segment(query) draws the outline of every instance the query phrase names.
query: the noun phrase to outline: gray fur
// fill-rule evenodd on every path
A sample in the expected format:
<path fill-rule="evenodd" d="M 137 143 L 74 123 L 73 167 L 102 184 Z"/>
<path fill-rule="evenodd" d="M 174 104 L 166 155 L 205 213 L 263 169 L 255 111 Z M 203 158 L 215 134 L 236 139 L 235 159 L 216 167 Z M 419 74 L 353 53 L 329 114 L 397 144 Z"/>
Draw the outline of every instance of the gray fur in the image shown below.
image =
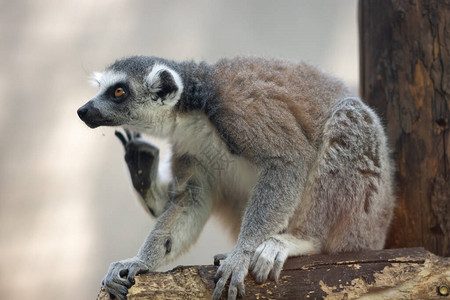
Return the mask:
<path fill-rule="evenodd" d="M 394 205 L 392 167 L 384 131 L 376 114 L 359 99 L 350 97 L 348 90 L 340 81 L 308 65 L 255 58 L 224 59 L 214 64 L 187 62 L 177 63 L 156 57 L 132 57 L 114 62 L 100 79 L 100 93 L 78 111 L 80 117 L 90 126 L 118 126 L 168 139 L 172 146 L 172 182 L 164 183 L 157 178 L 150 178 L 151 186 L 143 202 L 159 217 L 154 229 L 147 238 L 136 257 L 112 264 L 104 280 L 104 286 L 111 293 L 123 299 L 136 273 L 154 270 L 187 249 L 197 238 L 211 213 L 219 214 L 237 238 L 236 247 L 228 253 L 216 256 L 215 261 L 223 260 L 216 274 L 217 282 L 212 299 L 219 299 L 226 284 L 229 280 L 228 300 L 245 293 L 244 280 L 249 270 L 260 283 L 269 277 L 277 281 L 285 259 L 289 256 L 323 252 L 327 253 L 382 248 L 391 219 Z M 124 82 L 130 91 L 126 98 L 112 99 L 107 90 L 118 81 Z M 164 92 L 148 83 L 166 81 Z M 151 71 L 162 66 L 166 73 Z M 127 279 L 120 279 L 120 273 L 128 273 Z"/>

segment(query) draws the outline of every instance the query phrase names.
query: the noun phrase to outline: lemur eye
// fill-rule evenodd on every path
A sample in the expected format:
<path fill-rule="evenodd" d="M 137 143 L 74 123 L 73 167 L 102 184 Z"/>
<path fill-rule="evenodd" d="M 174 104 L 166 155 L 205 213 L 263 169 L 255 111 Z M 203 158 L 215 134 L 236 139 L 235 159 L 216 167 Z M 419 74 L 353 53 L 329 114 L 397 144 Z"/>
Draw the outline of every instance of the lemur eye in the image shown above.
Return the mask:
<path fill-rule="evenodd" d="M 114 96 L 117 98 L 122 97 L 126 93 L 124 89 L 120 87 L 119 87 L 117 88 L 116 88 L 114 92 Z"/>

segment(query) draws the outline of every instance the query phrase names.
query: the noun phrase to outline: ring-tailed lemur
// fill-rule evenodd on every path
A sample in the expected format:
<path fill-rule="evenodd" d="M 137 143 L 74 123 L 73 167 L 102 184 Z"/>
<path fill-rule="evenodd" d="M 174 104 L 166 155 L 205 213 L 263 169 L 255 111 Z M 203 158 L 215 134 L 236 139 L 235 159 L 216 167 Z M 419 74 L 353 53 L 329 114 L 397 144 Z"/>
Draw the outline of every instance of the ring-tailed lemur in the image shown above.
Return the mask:
<path fill-rule="evenodd" d="M 178 63 L 162 58 L 135 56 L 117 61 L 96 77 L 100 90 L 96 96 L 78 110 L 79 117 L 91 128 L 102 126 L 121 126 L 126 129 L 169 139 L 172 149 L 171 167 L 173 180 L 166 182 L 157 177 L 158 149 L 141 139 L 132 136 L 127 140 L 119 134 L 127 149 L 127 158 L 134 184 L 152 214 L 158 218 L 154 229 L 149 235 L 135 257 L 111 264 L 103 283 L 107 292 L 124 299 L 137 273 L 156 269 L 178 255 L 196 240 L 211 213 L 220 213 L 238 239 L 234 249 L 228 253 L 215 256 L 215 263 L 223 260 L 216 274 L 217 283 L 212 298 L 219 299 L 229 279 L 228 300 L 244 294 L 244 279 L 249 271 L 262 283 L 269 277 L 277 281 L 286 257 L 297 255 L 382 248 L 395 204 L 393 193 L 393 171 L 384 131 L 376 114 L 359 99 L 350 96 L 348 89 L 338 80 L 306 64 L 255 58 L 223 59 L 214 64 L 187 62 Z"/>

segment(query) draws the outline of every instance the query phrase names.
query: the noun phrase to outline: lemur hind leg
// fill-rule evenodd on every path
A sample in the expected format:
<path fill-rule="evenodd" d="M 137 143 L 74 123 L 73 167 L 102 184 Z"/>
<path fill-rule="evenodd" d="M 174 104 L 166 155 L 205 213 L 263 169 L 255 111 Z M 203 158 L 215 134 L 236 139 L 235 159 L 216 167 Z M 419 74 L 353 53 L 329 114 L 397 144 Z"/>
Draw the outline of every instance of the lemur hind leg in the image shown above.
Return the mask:
<path fill-rule="evenodd" d="M 308 181 L 302 196 L 302 200 L 286 232 L 290 233 L 299 238 L 307 237 L 319 240 L 322 248 L 321 252 L 327 253 L 349 251 L 356 251 L 364 249 L 382 249 L 393 212 L 395 201 L 392 184 L 392 165 L 383 128 L 376 114 L 358 98 L 345 98 L 334 107 L 330 116 L 324 126 L 316 162 L 309 174 Z"/>
<path fill-rule="evenodd" d="M 357 98 L 348 98 L 341 101 L 334 109 L 324 127 L 317 159 L 310 171 L 301 201 L 284 234 L 275 235 L 263 242 L 254 253 L 250 266 L 250 270 L 257 282 L 264 282 L 268 277 L 277 281 L 286 259 L 291 256 L 311 254 L 322 252 L 328 253 L 366 249 L 382 249 L 395 202 L 392 191 L 392 171 L 383 130 L 376 115 Z"/>

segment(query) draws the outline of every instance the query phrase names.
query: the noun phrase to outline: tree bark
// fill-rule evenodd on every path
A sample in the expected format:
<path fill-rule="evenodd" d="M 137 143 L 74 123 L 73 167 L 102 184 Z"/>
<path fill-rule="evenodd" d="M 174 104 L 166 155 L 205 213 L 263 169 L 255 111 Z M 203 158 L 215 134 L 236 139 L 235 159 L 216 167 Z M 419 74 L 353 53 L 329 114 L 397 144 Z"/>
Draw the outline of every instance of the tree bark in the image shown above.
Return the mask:
<path fill-rule="evenodd" d="M 450 260 L 433 255 L 422 248 L 412 248 L 410 249 L 396 249 L 327 255 L 323 254 L 297 257 L 288 259 L 281 274 L 278 284 L 270 281 L 260 285 L 256 284 L 250 275 L 246 279 L 246 299 L 354 299 L 364 296 L 370 299 L 442 299 L 446 287 L 450 286 Z M 136 276 L 136 283 L 129 291 L 127 299 L 131 300 L 150 299 L 210 299 L 215 286 L 213 277 L 218 267 L 214 266 L 182 266 L 167 272 L 152 272 Z M 108 294 L 102 288 L 97 300 L 110 299 Z"/>
<path fill-rule="evenodd" d="M 359 5 L 360 29 L 360 52 L 361 82 L 360 90 L 362 98 L 382 116 L 386 123 L 388 135 L 397 167 L 398 202 L 386 247 L 390 248 L 423 246 L 428 250 L 442 256 L 450 255 L 449 237 L 450 233 L 450 172 L 449 157 L 450 153 L 449 130 L 450 57 L 450 0 L 360 0 Z"/>

